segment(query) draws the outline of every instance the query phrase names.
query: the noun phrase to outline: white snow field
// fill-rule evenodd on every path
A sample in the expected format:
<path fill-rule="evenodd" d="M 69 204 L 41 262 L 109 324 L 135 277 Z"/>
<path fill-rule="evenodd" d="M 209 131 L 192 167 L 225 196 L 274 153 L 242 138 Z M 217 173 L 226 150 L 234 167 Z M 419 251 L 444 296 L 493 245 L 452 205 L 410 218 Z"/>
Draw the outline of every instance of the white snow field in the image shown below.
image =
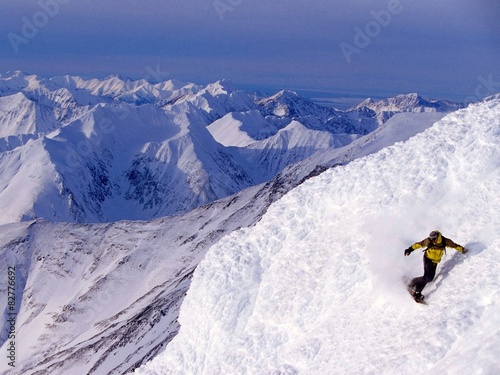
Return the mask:
<path fill-rule="evenodd" d="M 212 247 L 195 271 L 191 286 L 180 313 L 180 332 L 163 353 L 136 371 L 140 375 L 166 374 L 500 374 L 500 239 L 499 186 L 500 100 L 490 100 L 450 114 L 419 135 L 343 166 L 339 166 L 305 182 L 275 203 L 255 226 L 233 232 Z M 405 289 L 401 278 L 420 276 L 422 272 L 422 254 L 419 250 L 405 258 L 402 251 L 416 241 L 424 239 L 434 228 L 471 250 L 466 257 L 450 248 L 438 268 L 437 278 L 423 290 L 429 305 L 415 304 Z"/>

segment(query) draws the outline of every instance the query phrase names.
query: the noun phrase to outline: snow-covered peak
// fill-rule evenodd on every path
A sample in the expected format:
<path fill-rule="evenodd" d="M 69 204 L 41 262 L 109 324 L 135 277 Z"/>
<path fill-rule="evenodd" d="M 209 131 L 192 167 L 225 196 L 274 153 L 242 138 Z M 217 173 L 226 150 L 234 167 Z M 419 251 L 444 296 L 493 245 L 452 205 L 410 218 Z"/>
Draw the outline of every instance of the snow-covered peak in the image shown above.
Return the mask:
<path fill-rule="evenodd" d="M 493 101 L 500 100 L 500 93 L 498 93 L 487 97 L 484 99 L 482 100 L 485 102 L 489 101 Z"/>
<path fill-rule="evenodd" d="M 210 121 L 214 121 L 221 118 L 230 112 L 245 112 L 255 109 L 255 104 L 250 95 L 243 91 L 235 89 L 232 82 L 228 80 L 223 80 L 210 84 L 195 92 L 191 92 L 184 95 L 170 103 L 165 108 L 169 109 L 173 106 L 187 102 L 204 112 Z"/>
<path fill-rule="evenodd" d="M 313 114 L 322 118 L 325 118 L 332 115 L 335 111 L 335 110 L 319 106 L 297 94 L 296 92 L 288 90 L 283 90 L 270 97 L 259 100 L 257 103 L 261 106 L 263 113 L 283 117 L 298 118 L 303 116 L 307 116 Z"/>
<path fill-rule="evenodd" d="M 205 89 L 208 92 L 213 96 L 230 94 L 232 92 L 236 90 L 232 81 L 231 80 L 223 79 L 225 80 L 220 80 L 214 83 L 207 85 Z"/>
<path fill-rule="evenodd" d="M 268 137 L 271 133 L 275 133 L 277 130 L 275 126 L 266 120 L 258 110 L 252 110 L 244 112 L 232 112 L 210 124 L 207 129 L 217 142 L 227 147 L 235 146 L 236 147 L 245 147 L 256 141 Z"/>
<path fill-rule="evenodd" d="M 352 108 L 355 109 L 366 107 L 373 110 L 378 113 L 387 112 L 447 112 L 453 111 L 464 107 L 463 105 L 444 100 L 425 99 L 416 93 L 409 93 L 411 94 L 398 95 L 394 97 L 377 101 L 375 101 L 370 98 Z"/>
<path fill-rule="evenodd" d="M 296 91 L 290 90 L 282 90 L 266 99 L 263 99 L 263 102 L 268 101 L 279 100 L 284 102 L 289 101 L 291 101 L 298 98 L 299 96 Z"/>
<path fill-rule="evenodd" d="M 135 81 L 115 75 L 110 76 L 104 79 L 90 78 L 69 75 L 46 78 L 21 72 L 17 72 L 13 74 L 7 74 L 0 77 L 0 95 L 8 95 L 19 91 L 23 91 L 34 97 L 42 97 L 52 91 L 60 89 L 67 89 L 75 98 L 82 105 L 104 102 L 117 101 L 140 104 L 149 103 L 154 103 L 177 96 L 190 91 L 198 91 L 195 85 L 172 80 L 153 84 L 143 79 Z"/>

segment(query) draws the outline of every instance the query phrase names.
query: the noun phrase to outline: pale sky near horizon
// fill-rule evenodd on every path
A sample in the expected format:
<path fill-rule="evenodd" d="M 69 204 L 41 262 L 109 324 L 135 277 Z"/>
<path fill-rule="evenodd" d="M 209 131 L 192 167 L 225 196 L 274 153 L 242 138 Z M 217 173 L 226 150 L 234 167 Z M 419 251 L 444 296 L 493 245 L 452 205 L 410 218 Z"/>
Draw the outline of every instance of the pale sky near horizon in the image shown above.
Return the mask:
<path fill-rule="evenodd" d="M 312 0 L 141 0 L 0 0 L 0 72 L 20 70 L 45 76 L 75 74 L 101 78 L 115 73 L 134 79 L 164 80 L 173 78 L 203 84 L 225 78 L 233 80 L 236 87 L 266 90 L 291 89 L 322 93 L 356 94 L 377 97 L 414 92 L 430 97 L 457 100 L 473 97 L 481 98 L 500 91 L 500 2 L 496 0 L 349 0 L 342 1 Z"/>

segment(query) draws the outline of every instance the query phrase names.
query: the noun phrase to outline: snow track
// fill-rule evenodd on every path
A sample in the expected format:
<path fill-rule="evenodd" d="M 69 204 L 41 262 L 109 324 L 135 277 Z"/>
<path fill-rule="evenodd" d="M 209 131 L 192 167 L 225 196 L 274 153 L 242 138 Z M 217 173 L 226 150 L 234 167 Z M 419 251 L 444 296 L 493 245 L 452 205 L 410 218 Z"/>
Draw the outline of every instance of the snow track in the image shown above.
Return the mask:
<path fill-rule="evenodd" d="M 500 217 L 499 212 L 500 166 L 500 100 L 491 100 L 448 115 L 428 130 L 408 140 L 341 167 L 337 167 L 307 181 L 275 203 L 256 226 L 231 233 L 211 248 L 197 269 L 180 314 L 181 331 L 162 354 L 135 372 L 142 375 L 163 374 L 495 374 L 500 372 L 497 349 L 500 344 L 500 309 L 498 305 L 500 280 Z M 401 281 L 403 276 L 414 277 L 422 274 L 421 251 L 404 258 L 403 249 L 427 236 L 432 229 L 440 229 L 444 235 L 471 249 L 467 257 L 450 249 L 439 266 L 436 280 L 423 291 L 428 295 L 428 306 L 414 304 Z"/>

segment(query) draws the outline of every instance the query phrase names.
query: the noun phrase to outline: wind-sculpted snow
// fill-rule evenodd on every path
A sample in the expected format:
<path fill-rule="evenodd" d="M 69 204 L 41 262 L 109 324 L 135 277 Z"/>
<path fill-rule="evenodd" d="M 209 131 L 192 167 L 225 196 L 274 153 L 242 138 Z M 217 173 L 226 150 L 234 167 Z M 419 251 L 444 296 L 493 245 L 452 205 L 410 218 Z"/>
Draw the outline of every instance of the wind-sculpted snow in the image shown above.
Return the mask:
<path fill-rule="evenodd" d="M 500 100 L 491 100 L 450 114 L 421 134 L 371 155 L 332 169 L 308 180 L 275 203 L 255 226 L 232 232 L 211 248 L 196 270 L 179 318 L 181 330 L 163 353 L 135 372 L 142 375 L 166 374 L 495 374 L 499 372 L 498 351 L 500 344 L 500 240 L 499 188 Z M 437 278 L 424 290 L 429 306 L 415 304 L 405 289 L 401 278 L 419 276 L 422 272 L 422 256 L 419 251 L 405 258 L 402 251 L 416 241 L 422 240 L 433 229 L 439 229 L 447 236 L 471 249 L 467 257 L 450 249 L 438 269 Z"/>

